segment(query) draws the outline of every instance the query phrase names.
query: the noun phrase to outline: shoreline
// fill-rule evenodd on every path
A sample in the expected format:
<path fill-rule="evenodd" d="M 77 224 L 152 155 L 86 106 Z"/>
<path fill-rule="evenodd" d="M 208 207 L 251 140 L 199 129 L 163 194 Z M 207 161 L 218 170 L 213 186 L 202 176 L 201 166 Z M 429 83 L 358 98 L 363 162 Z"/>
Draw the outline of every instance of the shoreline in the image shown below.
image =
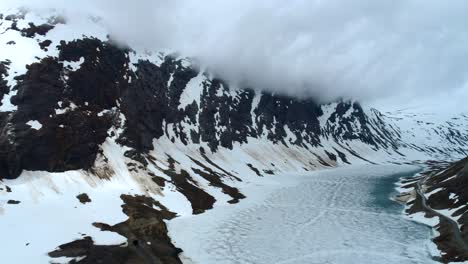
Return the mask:
<path fill-rule="evenodd" d="M 415 213 L 408 213 L 411 207 L 411 204 L 414 203 L 417 198 L 417 193 L 413 185 L 421 179 L 421 172 L 426 169 L 422 169 L 421 171 L 415 172 L 413 176 L 409 177 L 407 176 L 400 177 L 398 181 L 395 182 L 395 188 L 396 194 L 391 195 L 390 199 L 402 205 L 403 207 L 401 213 L 402 218 L 406 219 L 415 223 L 428 227 L 431 231 L 431 236 L 427 239 L 429 250 L 429 254 L 432 259 L 439 262 L 443 252 L 439 250 L 434 240 L 439 234 L 435 226 L 439 223 L 430 218 L 426 218 L 423 213 L 419 212 Z"/>
<path fill-rule="evenodd" d="M 433 259 L 443 263 L 464 261 L 468 255 L 468 246 L 461 236 L 461 232 L 456 222 L 452 219 L 431 208 L 427 203 L 427 198 L 425 194 L 428 188 L 424 183 L 433 174 L 430 174 L 436 169 L 433 167 L 425 167 L 422 171 L 417 173 L 412 178 L 403 177 L 397 182 L 395 189 L 398 192 L 391 199 L 405 206 L 402 213 L 405 218 L 420 224 L 430 227 L 433 235 L 430 239 L 430 243 L 435 246 L 434 254 L 431 253 Z"/>

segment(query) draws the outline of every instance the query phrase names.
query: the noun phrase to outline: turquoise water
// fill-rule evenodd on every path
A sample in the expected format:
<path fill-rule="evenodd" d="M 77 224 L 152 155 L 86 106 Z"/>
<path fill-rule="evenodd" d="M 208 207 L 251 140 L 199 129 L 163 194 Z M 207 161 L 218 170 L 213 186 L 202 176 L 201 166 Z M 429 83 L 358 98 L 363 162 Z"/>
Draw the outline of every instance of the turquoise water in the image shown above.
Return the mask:
<path fill-rule="evenodd" d="M 409 178 L 421 170 L 417 170 L 411 171 L 403 173 L 398 173 L 386 176 L 375 178 L 375 184 L 371 185 L 371 189 L 370 193 L 372 198 L 370 206 L 373 207 L 380 208 L 388 213 L 400 214 L 404 208 L 402 204 L 392 200 L 391 198 L 398 194 L 396 190 L 395 191 L 396 184 L 400 179 L 405 178 Z"/>

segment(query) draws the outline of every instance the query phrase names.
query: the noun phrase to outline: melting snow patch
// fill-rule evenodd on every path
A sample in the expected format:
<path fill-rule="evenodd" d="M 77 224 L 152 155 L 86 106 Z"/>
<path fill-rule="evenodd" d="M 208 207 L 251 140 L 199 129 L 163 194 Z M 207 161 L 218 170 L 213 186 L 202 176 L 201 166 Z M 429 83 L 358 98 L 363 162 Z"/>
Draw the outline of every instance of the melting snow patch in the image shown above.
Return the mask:
<path fill-rule="evenodd" d="M 72 71 L 78 71 L 76 70 L 80 69 L 81 65 L 84 63 L 85 59 L 86 58 L 82 57 L 78 60 L 80 61 L 74 61 L 68 62 L 70 61 L 64 61 L 64 68 L 72 69 L 70 70 Z"/>
<path fill-rule="evenodd" d="M 330 104 L 321 106 L 323 113 L 323 115 L 319 117 L 320 126 L 323 127 L 324 127 L 331 116 L 335 111 L 337 106 L 337 103 L 332 103 Z"/>
<path fill-rule="evenodd" d="M 42 124 L 38 121 L 36 120 L 33 120 L 29 121 L 25 124 L 29 125 L 32 129 L 39 130 L 42 128 Z"/>
<path fill-rule="evenodd" d="M 432 195 L 436 193 L 439 193 L 437 192 L 444 190 L 442 188 L 439 188 L 435 189 L 430 192 L 425 194 L 426 197 L 430 197 Z"/>
<path fill-rule="evenodd" d="M 74 103 L 70 103 L 70 106 L 66 108 L 62 109 L 55 109 L 56 116 L 57 115 L 65 114 L 68 111 L 72 111 L 76 109 L 77 107 Z M 62 104 L 60 101 L 59 104 L 60 108 L 62 105 Z"/>
<path fill-rule="evenodd" d="M 73 263 L 76 263 L 84 259 L 87 256 L 81 256 L 79 257 L 75 257 L 77 258 L 71 257 L 66 257 L 54 258 L 52 262 L 51 260 L 51 263 L 56 264 L 65 264 L 72 263 L 73 260 Z"/>
<path fill-rule="evenodd" d="M 463 214 L 457 216 L 453 216 L 454 213 L 458 210 L 465 206 L 466 205 L 463 205 L 457 208 L 448 209 L 436 210 L 439 213 L 443 215 L 457 223 L 458 227 L 461 228 L 461 226 L 458 222 L 459 218 L 463 216 Z"/>
<path fill-rule="evenodd" d="M 457 194 L 453 193 L 452 192 L 449 196 L 449 199 L 452 200 L 456 198 L 457 196 Z"/>
<path fill-rule="evenodd" d="M 187 84 L 181 96 L 179 108 L 183 109 L 194 101 L 196 101 L 196 102 L 199 107 L 200 103 L 200 98 L 202 93 L 203 87 L 203 81 L 207 78 L 200 71 L 199 75 L 191 79 Z"/>
<path fill-rule="evenodd" d="M 1 103 L 0 108 L 0 112 L 10 112 L 15 111 L 17 110 L 17 106 L 12 104 L 10 100 L 12 96 L 16 95 L 17 91 L 15 90 L 13 91 L 12 91 L 8 94 L 4 95 L 3 99 L 0 103 Z"/>
<path fill-rule="evenodd" d="M 441 182 L 442 183 L 449 181 L 455 178 L 456 177 L 458 176 L 456 175 L 454 175 L 446 179 Z"/>
<path fill-rule="evenodd" d="M 174 73 L 171 73 L 170 77 L 168 81 L 167 85 L 168 89 L 171 85 L 174 78 Z"/>
<path fill-rule="evenodd" d="M 137 68 L 136 64 L 138 64 L 140 60 L 144 61 L 148 61 L 158 66 L 160 66 L 164 60 L 166 52 L 153 52 L 145 50 L 135 50 L 134 52 L 130 52 L 129 55 L 130 63 L 130 67 L 132 71 L 136 72 L 138 68 Z"/>
<path fill-rule="evenodd" d="M 436 216 L 436 217 L 429 218 L 425 217 L 425 213 L 423 212 L 417 212 L 407 217 L 414 221 L 420 223 L 433 227 L 434 227 L 439 224 L 439 217 Z"/>
<path fill-rule="evenodd" d="M 95 222 L 101 222 L 113 225 L 128 219 L 127 215 L 122 212 L 120 194 L 128 192 L 129 184 L 119 182 L 116 178 L 105 182 L 82 171 L 70 171 L 61 173 L 35 172 L 24 171 L 18 179 L 4 182 L 13 189 L 13 193 L 1 193 L 0 208 L 5 209 L 0 217 L 0 232 L 9 238 L 0 240 L 0 246 L 2 250 L 2 263 L 49 263 L 47 253 L 54 250 L 58 246 L 82 238 L 82 234 L 92 237 L 97 245 L 117 245 L 125 242 L 126 238 L 116 233 L 102 231 L 91 224 Z M 83 205 L 76 199 L 76 195 L 83 192 L 88 193 L 93 199 L 92 203 Z M 21 201 L 20 205 L 6 207 L 2 204 L 2 200 L 17 199 Z M 31 216 L 34 216 L 34 224 L 31 224 Z M 20 247 L 22 254 L 17 254 Z M 27 247 L 23 247 L 26 243 L 30 243 Z"/>

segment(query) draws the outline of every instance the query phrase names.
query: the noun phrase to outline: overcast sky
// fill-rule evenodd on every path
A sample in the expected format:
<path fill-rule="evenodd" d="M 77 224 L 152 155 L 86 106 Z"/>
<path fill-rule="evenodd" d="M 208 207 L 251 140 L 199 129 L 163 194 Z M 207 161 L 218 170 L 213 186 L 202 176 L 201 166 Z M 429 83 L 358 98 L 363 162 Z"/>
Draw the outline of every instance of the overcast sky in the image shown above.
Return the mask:
<path fill-rule="evenodd" d="M 114 36 L 121 41 L 151 49 L 168 48 L 199 59 L 201 63 L 229 81 L 268 90 L 299 96 L 313 95 L 323 100 L 330 100 L 340 97 L 357 99 L 366 103 L 395 108 L 410 106 L 441 109 L 448 111 L 468 110 L 468 38 L 468 1 L 462 0 L 439 1 L 413 0 L 236 0 L 85 0 L 78 1 L 58 0 L 1 0 L 1 5 L 24 3 L 45 8 L 52 7 L 65 9 L 69 13 L 90 13 L 101 16 Z"/>

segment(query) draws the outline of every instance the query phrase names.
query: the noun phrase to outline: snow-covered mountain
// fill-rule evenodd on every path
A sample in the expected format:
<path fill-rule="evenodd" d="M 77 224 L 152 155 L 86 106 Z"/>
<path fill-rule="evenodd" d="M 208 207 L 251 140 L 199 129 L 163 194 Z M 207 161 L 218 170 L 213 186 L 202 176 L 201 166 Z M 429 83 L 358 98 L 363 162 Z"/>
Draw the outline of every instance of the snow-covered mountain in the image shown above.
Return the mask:
<path fill-rule="evenodd" d="M 2 225 L 11 236 L 7 244 L 25 246 L 24 258 L 42 257 L 47 262 L 51 256 L 58 261 L 81 260 L 81 264 L 102 260 L 111 263 L 117 258 L 125 258 L 130 263 L 143 260 L 177 264 L 179 250 L 172 245 L 164 222 L 178 215 L 201 213 L 219 204 L 236 203 L 245 198 L 241 188 L 271 175 L 292 171 L 307 171 L 355 163 L 406 163 L 431 159 L 452 159 L 468 155 L 468 116 L 461 115 L 441 120 L 435 115 L 410 114 L 405 112 L 382 113 L 375 109 L 365 109 L 358 102 L 342 101 L 321 105 L 311 98 L 294 98 L 248 88 L 234 87 L 193 63 L 191 59 L 168 53 L 143 51 L 115 45 L 97 18 L 78 21 L 66 21 L 57 15 L 13 11 L 0 16 L 0 208 Z M 42 226 L 54 226 L 55 230 L 37 230 Z M 32 215 L 37 225 L 28 224 Z M 2 248 L 9 247 L 0 242 Z"/>

